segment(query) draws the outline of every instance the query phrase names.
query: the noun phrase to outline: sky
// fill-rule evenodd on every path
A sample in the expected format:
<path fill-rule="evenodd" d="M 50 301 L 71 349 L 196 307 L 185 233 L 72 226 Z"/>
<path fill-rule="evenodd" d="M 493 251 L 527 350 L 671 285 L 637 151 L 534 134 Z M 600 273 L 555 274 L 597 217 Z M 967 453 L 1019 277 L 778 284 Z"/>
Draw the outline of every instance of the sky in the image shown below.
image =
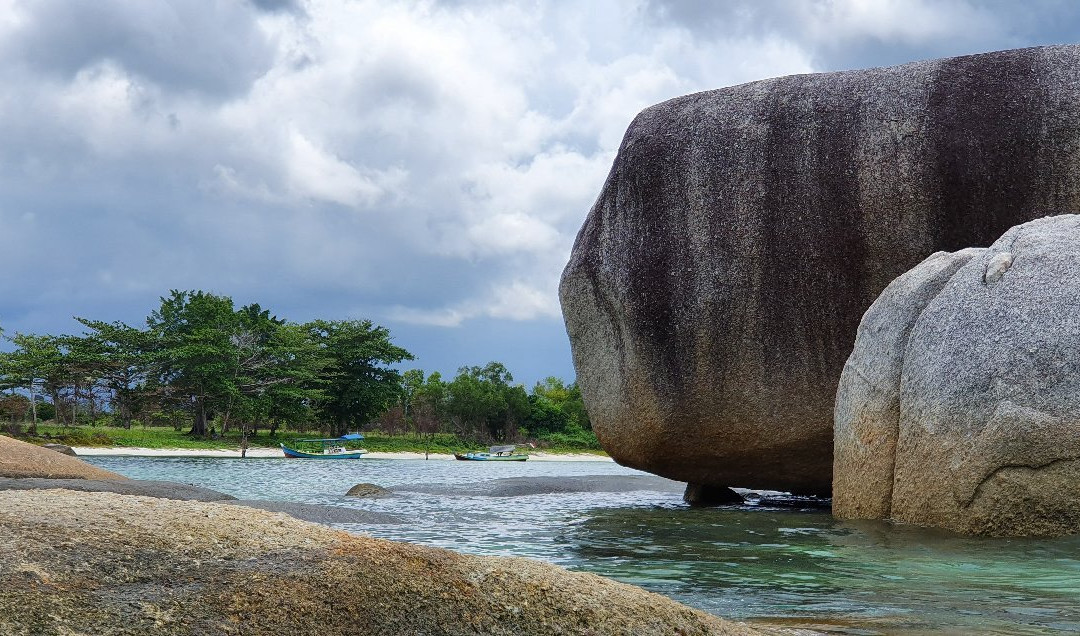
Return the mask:
<path fill-rule="evenodd" d="M 526 387 L 551 374 L 572 381 L 574 372 L 557 296 L 557 284 L 578 230 L 602 186 L 625 128 L 640 109 L 678 95 L 788 74 L 852 69 L 1034 45 L 1077 42 L 1080 32 L 1080 4 L 1071 0 L 806 0 L 434 1 L 298 0 L 0 0 L 0 327 L 6 332 L 79 333 L 72 315 L 139 325 L 170 289 L 200 289 L 232 297 L 238 306 L 254 302 L 289 320 L 364 318 L 386 327 L 417 359 L 405 365 L 452 376 L 459 367 L 501 361 Z"/>

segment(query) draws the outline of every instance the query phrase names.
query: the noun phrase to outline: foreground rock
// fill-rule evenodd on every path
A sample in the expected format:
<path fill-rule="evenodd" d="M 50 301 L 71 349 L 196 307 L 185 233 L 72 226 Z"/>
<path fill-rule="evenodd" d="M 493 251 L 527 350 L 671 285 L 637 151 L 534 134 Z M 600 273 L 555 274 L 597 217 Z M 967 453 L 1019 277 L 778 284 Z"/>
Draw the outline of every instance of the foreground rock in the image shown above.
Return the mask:
<path fill-rule="evenodd" d="M 58 491 L 0 492 L 0 633 L 15 635 L 51 633 L 133 634 L 448 634 L 754 634 L 754 630 L 729 623 L 635 587 L 525 559 L 478 557 L 347 534 L 269 513 L 220 504 Z"/>
<path fill-rule="evenodd" d="M 1010 227 L 1053 211 L 1080 208 L 1080 45 L 1009 51 L 861 71 L 785 77 L 681 97 L 644 110 L 631 124 L 605 185 L 580 232 L 561 283 L 560 295 L 579 381 L 593 426 L 605 449 L 618 462 L 678 480 L 708 486 L 739 486 L 828 494 L 832 465 L 832 412 L 837 384 L 862 314 L 892 280 L 936 251 L 988 245 Z"/>
<path fill-rule="evenodd" d="M 266 511 L 283 513 L 300 520 L 328 525 L 333 524 L 397 524 L 402 523 L 401 518 L 392 514 L 335 506 L 278 501 L 256 500 L 223 501 L 222 503 L 260 509 Z"/>
<path fill-rule="evenodd" d="M 98 480 L 126 480 L 123 476 L 94 466 L 76 458 L 2 435 L 0 435 L 0 477 L 23 478 L 89 479 Z"/>
<path fill-rule="evenodd" d="M 887 518 L 974 534 L 1005 535 L 1060 535 L 1080 532 L 1080 266 L 1080 216 L 1069 215 L 1036 220 L 1010 230 L 989 248 L 934 255 L 890 285 L 867 312 L 840 382 L 836 405 L 836 455 L 833 512 L 845 518 Z"/>

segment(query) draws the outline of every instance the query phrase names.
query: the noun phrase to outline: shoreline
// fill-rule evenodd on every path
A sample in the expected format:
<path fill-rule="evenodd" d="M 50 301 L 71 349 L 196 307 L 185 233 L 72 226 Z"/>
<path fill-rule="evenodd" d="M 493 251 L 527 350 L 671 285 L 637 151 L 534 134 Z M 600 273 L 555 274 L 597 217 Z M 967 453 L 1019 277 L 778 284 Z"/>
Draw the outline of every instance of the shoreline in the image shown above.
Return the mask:
<path fill-rule="evenodd" d="M 179 449 L 124 447 L 90 447 L 72 446 L 78 457 L 101 456 L 145 457 L 193 457 L 238 459 L 242 456 L 239 450 L 215 449 Z M 562 454 L 531 452 L 528 461 L 585 461 L 614 462 L 609 456 L 584 453 L 576 454 Z M 409 452 L 369 452 L 364 455 L 363 459 L 425 460 L 425 453 Z M 248 449 L 247 458 L 257 459 L 274 458 L 284 458 L 281 449 L 260 447 Z M 454 455 L 431 453 L 429 459 L 435 461 L 454 460 Z"/>

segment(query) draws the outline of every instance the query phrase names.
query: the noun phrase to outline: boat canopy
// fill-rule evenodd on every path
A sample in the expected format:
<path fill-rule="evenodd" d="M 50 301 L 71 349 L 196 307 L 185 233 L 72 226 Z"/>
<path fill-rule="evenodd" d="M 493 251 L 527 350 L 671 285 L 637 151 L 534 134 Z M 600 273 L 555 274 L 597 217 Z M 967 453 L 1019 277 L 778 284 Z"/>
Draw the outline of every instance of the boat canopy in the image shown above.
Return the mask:
<path fill-rule="evenodd" d="M 339 439 L 344 440 L 359 440 L 364 439 L 363 435 L 359 433 L 350 433 L 340 437 Z"/>
<path fill-rule="evenodd" d="M 489 449 L 489 453 L 495 454 L 500 453 L 513 452 L 517 446 L 511 445 L 504 445 L 502 446 L 491 446 Z"/>

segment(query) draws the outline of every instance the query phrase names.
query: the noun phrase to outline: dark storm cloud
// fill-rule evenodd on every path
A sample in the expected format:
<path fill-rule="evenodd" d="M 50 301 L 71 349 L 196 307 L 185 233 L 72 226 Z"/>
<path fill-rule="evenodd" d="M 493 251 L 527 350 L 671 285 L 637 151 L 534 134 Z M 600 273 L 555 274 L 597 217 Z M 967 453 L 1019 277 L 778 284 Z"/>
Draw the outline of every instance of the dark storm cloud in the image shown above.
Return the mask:
<path fill-rule="evenodd" d="M 1067 40 L 1080 30 L 1074 3 L 837 1 L 627 2 L 621 0 L 545 3 L 468 0 L 444 2 L 353 0 L 96 0 L 88 2 L 0 0 L 0 272 L 0 326 L 6 331 L 66 332 L 78 328 L 71 315 L 139 323 L 170 288 L 199 288 L 232 296 L 238 304 L 258 302 L 289 319 L 364 317 L 389 326 L 422 368 L 451 373 L 459 366 L 501 360 L 527 385 L 546 375 L 573 375 L 554 288 L 573 240 L 601 186 L 627 124 L 642 107 L 680 94 L 784 74 L 902 62 L 943 55 Z"/>
<path fill-rule="evenodd" d="M 225 0 L 206 2 L 165 2 L 134 0 L 95 0 L 91 2 L 70 2 L 63 0 L 40 0 L 33 4 L 26 23 L 12 38 L 0 46 L 0 52 L 7 61 L 20 60 L 39 73 L 55 74 L 68 81 L 80 71 L 105 63 L 115 64 L 147 81 L 170 90 L 188 91 L 213 97 L 228 97 L 245 92 L 252 82 L 268 70 L 273 61 L 273 45 L 254 22 L 255 12 L 245 5 Z"/>
<path fill-rule="evenodd" d="M 839 0 L 812 2 L 791 2 L 787 0 L 730 0 L 722 3 L 705 0 L 646 0 L 644 15 L 657 24 L 677 25 L 690 31 L 698 39 L 742 37 L 779 37 L 797 44 L 808 52 L 817 70 L 840 70 L 899 64 L 917 60 L 1020 47 L 1074 42 L 1080 32 L 1080 4 L 1070 0 L 1032 0 L 1026 3 L 1007 0 L 961 0 L 890 2 Z"/>

